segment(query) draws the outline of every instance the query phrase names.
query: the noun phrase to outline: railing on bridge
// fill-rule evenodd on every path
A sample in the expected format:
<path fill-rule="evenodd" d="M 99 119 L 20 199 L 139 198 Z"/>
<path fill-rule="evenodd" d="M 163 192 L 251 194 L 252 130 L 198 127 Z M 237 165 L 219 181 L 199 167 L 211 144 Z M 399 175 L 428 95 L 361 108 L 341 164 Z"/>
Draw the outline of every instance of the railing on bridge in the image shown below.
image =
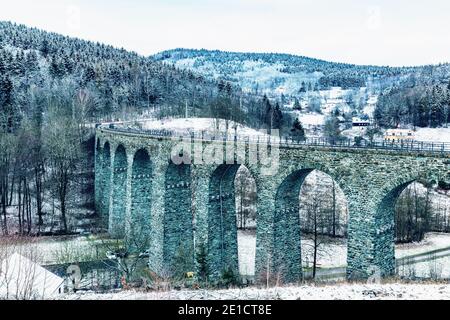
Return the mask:
<path fill-rule="evenodd" d="M 242 135 L 226 134 L 219 132 L 202 130 L 204 131 L 196 132 L 191 130 L 143 129 L 128 127 L 119 127 L 114 125 L 102 126 L 101 125 L 96 128 L 120 132 L 137 134 L 163 138 L 188 137 L 205 141 L 216 141 L 220 140 L 227 141 L 238 141 L 259 143 L 269 143 L 280 146 L 297 147 L 307 146 L 320 147 L 337 148 L 391 150 L 409 152 L 417 152 L 440 153 L 445 154 L 450 152 L 450 143 L 425 142 L 419 141 L 405 141 L 401 140 L 395 141 L 368 141 L 366 140 L 354 141 L 347 139 L 311 138 L 301 139 L 289 136 L 281 136 L 281 137 L 262 134 L 258 135 Z"/>

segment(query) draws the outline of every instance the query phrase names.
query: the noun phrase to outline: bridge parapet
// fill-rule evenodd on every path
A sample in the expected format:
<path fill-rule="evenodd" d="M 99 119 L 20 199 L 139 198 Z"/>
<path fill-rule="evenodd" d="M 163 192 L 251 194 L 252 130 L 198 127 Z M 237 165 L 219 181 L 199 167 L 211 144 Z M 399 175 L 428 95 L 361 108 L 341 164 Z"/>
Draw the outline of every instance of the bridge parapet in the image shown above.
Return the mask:
<path fill-rule="evenodd" d="M 173 130 L 159 129 L 146 129 L 142 130 L 133 128 L 115 127 L 107 127 L 101 126 L 96 130 L 116 132 L 119 133 L 141 135 L 156 138 L 170 139 L 182 137 L 190 137 L 193 142 L 198 141 L 208 142 L 227 141 L 238 141 L 243 143 L 264 144 L 268 143 L 282 147 L 292 148 L 299 147 L 321 147 L 337 149 L 351 149 L 388 150 L 405 153 L 424 153 L 439 154 L 450 157 L 450 143 L 440 142 L 416 141 L 412 140 L 372 141 L 363 140 L 356 142 L 349 139 L 341 139 L 319 138 L 310 137 L 303 139 L 297 139 L 291 136 L 272 136 L 267 134 L 261 133 L 261 135 L 245 135 L 225 134 L 220 132 L 210 131 Z"/>

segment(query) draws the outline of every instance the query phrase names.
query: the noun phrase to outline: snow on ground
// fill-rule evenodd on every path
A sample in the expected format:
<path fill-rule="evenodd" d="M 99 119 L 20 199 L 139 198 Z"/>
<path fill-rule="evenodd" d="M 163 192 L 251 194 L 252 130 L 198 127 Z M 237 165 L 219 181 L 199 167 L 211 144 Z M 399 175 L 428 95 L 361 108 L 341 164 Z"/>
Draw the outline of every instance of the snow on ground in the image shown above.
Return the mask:
<path fill-rule="evenodd" d="M 297 94 L 302 82 L 311 83 L 317 82 L 323 73 L 317 72 L 310 73 L 302 72 L 287 73 L 283 71 L 286 67 L 283 63 L 268 63 L 261 60 L 238 60 L 226 62 L 234 70 L 230 75 L 229 68 L 222 68 L 222 66 L 218 66 L 214 63 L 206 60 L 201 57 L 194 58 L 187 58 L 178 60 L 169 58 L 165 62 L 173 63 L 177 68 L 186 69 L 195 69 L 195 71 L 208 77 L 217 78 L 225 76 L 231 76 L 239 85 L 244 91 L 251 92 L 257 89 L 259 93 L 264 93 L 271 95 L 275 93 L 291 95 Z"/>
<path fill-rule="evenodd" d="M 415 278 L 415 277 L 427 279 L 450 279 L 450 255 L 445 257 L 436 258 L 428 261 L 418 262 L 411 265 L 403 265 L 398 268 L 398 272 L 400 276 L 411 278 Z"/>
<path fill-rule="evenodd" d="M 415 137 L 417 141 L 421 141 L 440 142 L 442 143 L 446 142 L 450 143 L 450 128 L 418 128 L 416 132 L 415 133 Z"/>
<path fill-rule="evenodd" d="M 88 237 L 82 236 L 76 237 L 42 237 L 32 241 L 9 243 L 0 239 L 0 250 L 20 253 L 25 252 L 32 253 L 36 263 L 44 265 L 57 264 L 63 262 L 68 262 L 63 260 L 73 258 L 77 260 L 83 261 L 83 257 L 88 258 L 95 256 L 94 240 Z M 8 245 L 8 248 L 3 247 Z"/>
<path fill-rule="evenodd" d="M 35 250 L 39 259 L 37 262 L 44 264 L 51 264 L 58 263 L 58 260 L 68 256 L 72 256 L 79 255 L 86 256 L 93 253 L 95 245 L 99 241 L 85 236 L 79 236 L 77 237 L 68 237 L 64 238 L 58 237 L 44 237 L 32 242 L 28 242 L 14 245 L 14 250 L 20 252 L 25 250 L 25 248 Z M 428 233 L 423 241 L 416 243 L 402 244 L 396 245 L 396 258 L 400 258 L 408 256 L 445 248 L 450 247 L 450 234 L 438 233 Z M 238 231 L 238 241 L 240 270 L 242 274 L 247 275 L 254 273 L 254 267 L 256 244 L 256 234 L 254 230 L 252 231 Z M 318 262 L 321 267 L 328 268 L 345 266 L 347 257 L 347 245 L 345 239 L 338 239 L 322 248 Z M 307 257 L 311 256 L 312 244 L 311 240 L 307 239 L 302 239 L 302 255 L 305 262 L 308 262 Z M 0 248 L 5 244 L 0 242 Z"/>
<path fill-rule="evenodd" d="M 255 231 L 248 231 L 238 230 L 238 248 L 239 270 L 241 275 L 255 275 L 255 268 L 256 246 L 256 238 Z"/>
<path fill-rule="evenodd" d="M 404 257 L 432 251 L 450 247 L 450 234 L 438 233 L 428 233 L 423 241 L 418 243 L 402 244 L 396 245 L 395 255 L 397 259 Z M 330 243 L 319 247 L 318 266 L 322 268 L 334 268 L 347 266 L 347 244 L 345 239 L 335 239 Z M 241 274 L 246 275 L 254 274 L 256 239 L 255 231 L 238 231 L 238 247 L 240 270 Z M 308 239 L 302 239 L 302 258 L 304 266 L 312 266 L 312 241 Z M 442 265 L 442 276 L 447 275 L 450 279 L 450 262 L 445 266 L 444 261 L 438 261 Z M 422 274 L 429 269 L 428 264 L 424 263 L 420 267 Z"/>
<path fill-rule="evenodd" d="M 406 256 L 418 254 L 440 249 L 446 248 L 450 247 L 450 234 L 442 233 L 427 233 L 423 241 L 419 242 L 404 244 L 400 244 L 396 245 L 396 258 L 401 258 Z"/>
<path fill-rule="evenodd" d="M 319 246 L 319 256 L 317 260 L 317 266 L 321 268 L 332 268 L 345 266 L 347 263 L 347 245 L 345 239 L 337 239 L 330 243 L 325 245 Z M 313 241 L 308 239 L 301 239 L 301 245 L 303 266 L 306 267 L 306 266 L 313 267 Z"/>
<path fill-rule="evenodd" d="M 365 127 L 352 127 L 349 129 L 343 130 L 342 133 L 343 136 L 353 141 L 355 137 L 360 137 L 365 135 L 367 131 L 367 128 Z"/>
<path fill-rule="evenodd" d="M 322 105 L 321 109 L 324 114 L 329 114 L 333 112 L 335 108 L 339 106 L 340 110 L 343 112 L 351 112 L 350 108 L 345 101 L 345 97 L 351 90 L 342 89 L 341 87 L 333 87 L 329 90 L 321 90 L 320 95 L 322 99 Z M 364 88 L 361 89 L 364 90 Z"/>
<path fill-rule="evenodd" d="M 340 87 L 332 87 L 331 89 L 327 90 L 321 90 L 319 91 L 321 96 L 326 104 L 331 104 L 335 105 L 339 104 L 343 102 L 343 98 L 349 91 L 350 90 L 343 89 Z"/>
<path fill-rule="evenodd" d="M 171 130 L 190 131 L 205 131 L 223 133 L 226 131 L 226 120 L 219 120 L 218 125 L 217 124 L 217 120 L 210 118 L 178 118 L 180 119 L 170 118 L 171 119 L 155 120 L 147 120 L 142 122 L 142 129 L 146 130 L 159 129 Z M 247 135 L 252 136 L 258 135 L 263 136 L 263 132 L 245 126 L 241 124 L 238 124 L 232 121 L 228 121 L 228 130 L 229 134 L 234 134 L 236 125 L 238 135 L 247 136 Z"/>
<path fill-rule="evenodd" d="M 403 284 L 395 283 L 393 284 L 341 284 L 321 286 L 316 286 L 312 285 L 280 287 L 265 289 L 252 288 L 220 290 L 186 290 L 163 292 L 151 292 L 147 293 L 132 291 L 125 291 L 106 294 L 84 293 L 74 294 L 62 296 L 61 299 L 74 300 L 276 300 L 280 299 L 285 300 L 396 300 L 400 299 L 409 300 L 446 300 L 450 299 L 450 284 Z"/>
<path fill-rule="evenodd" d="M 299 119 L 303 126 L 317 126 L 324 125 L 326 116 L 322 114 L 312 113 L 309 114 L 299 113 Z"/>
<path fill-rule="evenodd" d="M 372 95 L 368 98 L 367 104 L 364 108 L 362 112 L 370 117 L 374 117 L 373 116 L 377 102 L 378 102 L 378 96 L 376 95 Z"/>

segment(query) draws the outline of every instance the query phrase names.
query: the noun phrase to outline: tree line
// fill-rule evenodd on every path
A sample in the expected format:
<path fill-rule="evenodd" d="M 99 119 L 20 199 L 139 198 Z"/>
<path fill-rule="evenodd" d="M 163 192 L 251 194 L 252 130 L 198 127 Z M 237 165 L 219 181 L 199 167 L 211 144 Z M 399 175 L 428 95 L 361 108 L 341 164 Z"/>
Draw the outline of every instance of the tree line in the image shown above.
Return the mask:
<path fill-rule="evenodd" d="M 257 97 L 244 93 L 230 82 L 209 80 L 190 71 L 182 70 L 134 53 L 100 44 L 67 37 L 7 22 L 0 22 L 0 207 L 3 233 L 17 232 L 25 234 L 42 232 L 45 224 L 52 220 L 62 232 L 70 232 L 70 209 L 78 202 L 76 198 L 81 189 L 92 189 L 92 169 L 92 139 L 92 130 L 94 122 L 132 117 L 136 118 L 145 112 L 150 112 L 152 117 L 189 116 L 219 118 L 238 122 L 262 129 L 280 129 L 286 127 L 286 134 L 290 133 L 290 119 L 282 114 L 279 105 L 273 103 L 266 97 Z M 12 215 L 17 224 L 8 228 L 8 217 Z M 92 206 L 92 198 L 87 194 L 85 206 Z"/>
<path fill-rule="evenodd" d="M 448 125 L 450 118 L 450 82 L 442 84 L 435 84 L 431 85 L 425 84 L 420 84 L 412 86 L 397 86 L 381 94 L 374 113 L 374 117 L 379 126 L 389 128 L 395 128 L 404 125 L 411 125 L 415 127 L 429 127 L 433 128 Z"/>
<path fill-rule="evenodd" d="M 364 87 L 369 77 L 381 79 L 385 78 L 396 77 L 413 72 L 419 69 L 414 67 L 396 68 L 381 66 L 362 66 L 351 64 L 331 62 L 313 58 L 288 54 L 270 53 L 245 53 L 221 51 L 216 50 L 212 51 L 203 49 L 199 50 L 179 48 L 181 49 L 168 50 L 154 56 L 156 60 L 174 62 L 185 59 L 195 59 L 196 66 L 208 66 L 208 70 L 213 66 L 214 72 L 208 71 L 214 76 L 231 81 L 237 81 L 237 74 L 241 73 L 245 71 L 246 61 L 262 62 L 272 65 L 281 66 L 279 72 L 287 74 L 300 74 L 315 75 L 320 74 L 318 84 L 322 88 L 338 87 L 347 88 Z"/>

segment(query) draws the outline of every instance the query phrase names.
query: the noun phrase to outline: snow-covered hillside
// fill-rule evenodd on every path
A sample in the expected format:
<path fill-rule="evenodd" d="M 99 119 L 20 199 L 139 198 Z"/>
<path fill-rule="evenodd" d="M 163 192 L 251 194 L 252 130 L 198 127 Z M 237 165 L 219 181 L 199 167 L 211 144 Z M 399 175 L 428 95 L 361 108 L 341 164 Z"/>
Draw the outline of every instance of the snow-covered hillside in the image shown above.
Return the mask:
<path fill-rule="evenodd" d="M 168 118 L 170 119 L 156 120 L 151 120 L 141 121 L 142 129 L 148 130 L 157 129 L 174 130 L 184 132 L 193 131 L 191 132 L 207 131 L 212 133 L 217 132 L 222 134 L 226 132 L 228 127 L 228 133 L 233 135 L 236 131 L 238 135 L 247 136 L 255 136 L 259 135 L 263 136 L 264 132 L 256 130 L 235 122 L 209 118 Z"/>
<path fill-rule="evenodd" d="M 162 52 L 152 56 L 155 60 L 170 64 L 182 69 L 192 70 L 208 78 L 230 81 L 238 85 L 244 90 L 259 94 L 278 95 L 297 95 L 305 90 L 311 90 L 319 86 L 323 88 L 327 87 L 338 86 L 350 88 L 364 87 L 368 82 L 379 86 L 386 82 L 390 83 L 404 75 L 415 71 L 415 68 L 393 68 L 387 67 L 365 66 L 330 62 L 312 58 L 287 54 L 267 53 L 246 53 L 202 50 L 184 49 L 175 49 Z M 376 73 L 376 78 L 372 77 Z"/>

